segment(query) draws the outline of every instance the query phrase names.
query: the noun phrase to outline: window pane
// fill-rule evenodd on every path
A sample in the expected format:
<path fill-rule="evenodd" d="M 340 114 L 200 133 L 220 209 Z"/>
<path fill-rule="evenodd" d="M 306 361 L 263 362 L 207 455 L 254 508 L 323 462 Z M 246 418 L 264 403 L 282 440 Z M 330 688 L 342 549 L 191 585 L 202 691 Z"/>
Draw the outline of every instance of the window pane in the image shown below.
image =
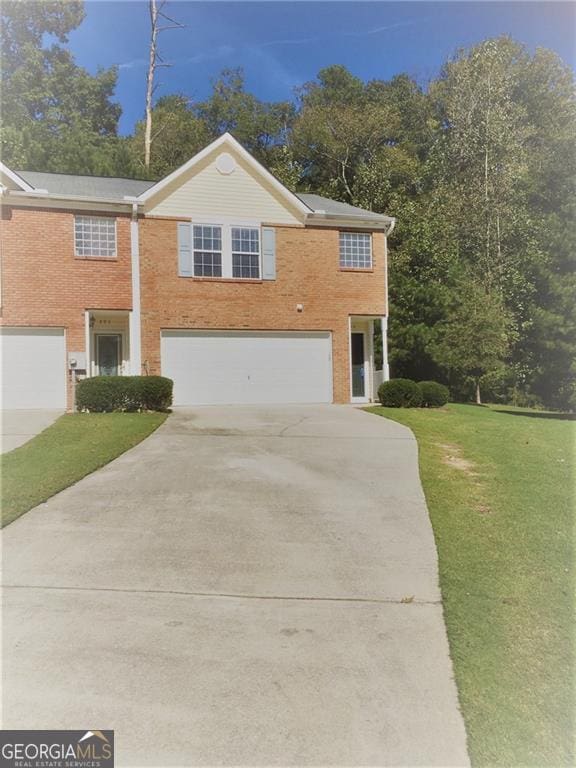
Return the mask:
<path fill-rule="evenodd" d="M 232 227 L 232 244 L 233 276 L 239 278 L 260 279 L 260 234 L 259 229 L 246 227 Z"/>
<path fill-rule="evenodd" d="M 76 216 L 74 224 L 75 228 L 75 247 L 77 256 L 92 257 L 116 257 L 116 223 L 114 218 L 104 217 Z"/>
<path fill-rule="evenodd" d="M 221 228 L 217 227 L 202 225 L 196 225 L 193 227 L 194 249 L 206 251 L 221 251 Z"/>
<path fill-rule="evenodd" d="M 371 245 L 371 234 L 367 233 L 352 233 L 340 232 L 340 266 L 354 268 L 372 268 Z"/>
<path fill-rule="evenodd" d="M 258 279 L 260 277 L 259 270 L 259 255 L 243 254 L 233 254 L 233 277 Z"/>
<path fill-rule="evenodd" d="M 221 277 L 222 273 L 221 260 L 221 254 L 212 252 L 200 251 L 194 251 L 194 276 Z"/>
<path fill-rule="evenodd" d="M 251 228 L 232 228 L 232 252 L 254 253 L 259 254 L 259 230 Z"/>
<path fill-rule="evenodd" d="M 221 227 L 208 225 L 194 225 L 193 230 L 194 264 L 194 275 L 206 277 L 221 277 L 222 273 L 221 254 Z"/>

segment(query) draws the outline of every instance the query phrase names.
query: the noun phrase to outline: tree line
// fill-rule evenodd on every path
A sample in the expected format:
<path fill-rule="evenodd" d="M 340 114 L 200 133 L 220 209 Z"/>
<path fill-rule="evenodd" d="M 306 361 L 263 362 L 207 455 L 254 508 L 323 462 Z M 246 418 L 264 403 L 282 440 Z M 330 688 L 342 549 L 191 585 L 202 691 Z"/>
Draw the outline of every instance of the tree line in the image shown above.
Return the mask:
<path fill-rule="evenodd" d="M 576 295 L 575 258 L 576 108 L 573 73 L 554 52 L 541 48 L 532 53 L 509 37 L 491 38 L 470 49 L 457 51 L 425 89 L 406 74 L 364 82 L 340 65 L 329 66 L 297 90 L 292 101 L 264 102 L 246 89 L 242 69 L 225 70 L 214 80 L 209 98 L 195 102 L 184 92 L 157 98 L 153 108 L 149 166 L 145 164 L 145 120 L 138 122 L 129 136 L 118 135 L 121 107 L 113 100 L 118 73 L 114 66 L 92 75 L 77 65 L 66 46 L 68 34 L 82 22 L 84 13 L 81 1 L 24 3 L 6 0 L 2 5 L 1 157 L 11 168 L 158 179 L 175 169 L 225 130 L 229 131 L 291 190 L 313 192 L 398 218 L 390 243 L 390 361 L 392 376 L 447 382 L 454 397 L 565 409 L 576 408 Z"/>

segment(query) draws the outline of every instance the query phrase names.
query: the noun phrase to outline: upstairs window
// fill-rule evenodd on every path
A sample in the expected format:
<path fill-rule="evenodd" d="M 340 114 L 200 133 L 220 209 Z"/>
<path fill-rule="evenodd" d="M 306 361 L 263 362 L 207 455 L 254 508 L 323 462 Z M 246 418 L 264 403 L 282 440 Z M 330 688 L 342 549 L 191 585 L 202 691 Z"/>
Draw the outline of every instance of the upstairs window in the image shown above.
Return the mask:
<path fill-rule="evenodd" d="M 194 225 L 193 230 L 193 253 L 194 275 L 204 277 L 222 277 L 222 230 L 220 226 L 202 225 Z"/>
<path fill-rule="evenodd" d="M 108 217 L 84 216 L 76 216 L 74 224 L 75 230 L 75 256 L 83 258 L 116 258 L 117 253 L 116 246 L 116 219 Z"/>
<path fill-rule="evenodd" d="M 231 233 L 232 239 L 232 276 L 235 278 L 245 278 L 260 279 L 260 239 L 258 228 L 232 227 Z"/>
<path fill-rule="evenodd" d="M 340 268 L 363 269 L 372 269 L 371 233 L 362 233 L 340 232 Z"/>

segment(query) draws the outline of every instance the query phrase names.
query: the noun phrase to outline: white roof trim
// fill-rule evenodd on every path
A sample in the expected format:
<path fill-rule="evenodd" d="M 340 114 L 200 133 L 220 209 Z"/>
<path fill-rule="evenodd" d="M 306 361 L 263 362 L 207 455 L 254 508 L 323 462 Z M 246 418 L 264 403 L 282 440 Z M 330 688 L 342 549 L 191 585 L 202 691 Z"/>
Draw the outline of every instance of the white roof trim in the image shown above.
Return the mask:
<path fill-rule="evenodd" d="M 0 161 L 0 172 L 4 174 L 14 182 L 21 190 L 29 192 L 35 191 L 35 188 L 29 184 L 21 177 L 2 163 Z"/>
<path fill-rule="evenodd" d="M 387 217 L 380 220 L 357 217 L 349 217 L 345 215 L 333 215 L 329 217 L 324 215 L 316 216 L 312 215 L 307 218 L 306 224 L 311 226 L 332 228 L 336 227 L 370 231 L 383 231 L 387 236 L 391 233 L 395 225 L 395 220 Z"/>
<path fill-rule="evenodd" d="M 99 208 L 104 207 L 116 210 L 129 210 L 133 204 L 126 200 L 115 198 L 106 198 L 50 193 L 46 190 L 34 188 L 31 192 L 7 189 L 3 189 L 2 196 L 7 200 L 7 204 L 18 205 L 21 201 L 32 204 L 37 200 L 44 201 L 44 205 L 51 207 L 61 207 L 73 209 L 79 206 L 84 210 L 89 210 L 91 205 Z"/>
<path fill-rule="evenodd" d="M 312 210 L 289 190 L 268 171 L 229 133 L 225 133 L 210 144 L 177 169 L 137 197 L 125 197 L 131 201 L 146 202 L 172 182 L 198 164 L 217 148 L 228 145 L 239 154 L 242 158 L 255 172 L 266 180 L 287 202 L 303 214 L 309 214 Z"/>
<path fill-rule="evenodd" d="M 369 223 L 371 222 L 378 223 L 389 223 L 396 220 L 392 217 L 390 217 L 383 214 L 377 214 L 367 215 L 343 212 L 341 213 L 328 213 L 325 211 L 318 210 L 313 212 L 310 218 L 336 219 L 357 220 Z"/>

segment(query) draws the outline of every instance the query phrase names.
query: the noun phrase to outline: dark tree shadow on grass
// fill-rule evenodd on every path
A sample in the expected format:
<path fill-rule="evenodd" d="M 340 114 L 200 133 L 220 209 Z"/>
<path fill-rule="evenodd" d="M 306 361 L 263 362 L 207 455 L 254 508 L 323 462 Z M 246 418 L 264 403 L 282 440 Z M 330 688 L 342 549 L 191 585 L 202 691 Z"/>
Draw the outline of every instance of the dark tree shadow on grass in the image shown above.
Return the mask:
<path fill-rule="evenodd" d="M 493 413 L 500 413 L 509 415 L 552 420 L 559 420 L 576 421 L 576 413 L 528 411 L 520 411 L 501 409 L 494 409 Z"/>

